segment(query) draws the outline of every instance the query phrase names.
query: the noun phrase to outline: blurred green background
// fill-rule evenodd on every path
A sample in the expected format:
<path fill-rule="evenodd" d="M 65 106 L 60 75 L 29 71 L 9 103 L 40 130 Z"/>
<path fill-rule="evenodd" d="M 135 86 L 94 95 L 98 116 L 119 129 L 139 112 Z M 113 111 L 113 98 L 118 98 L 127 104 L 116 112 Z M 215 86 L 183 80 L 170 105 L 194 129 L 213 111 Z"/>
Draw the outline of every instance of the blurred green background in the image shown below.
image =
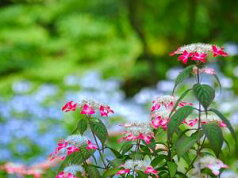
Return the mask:
<path fill-rule="evenodd" d="M 22 93 L 16 92 L 19 81 L 26 81 L 23 86 L 27 87 L 30 81 L 31 88 L 25 93 L 31 94 L 38 90 L 43 85 L 57 87 L 57 93 L 54 89 L 46 97 L 54 95 L 48 102 L 48 98 L 39 104 L 51 114 L 55 111 L 49 111 L 52 105 L 57 105 L 55 109 L 59 111 L 58 101 L 65 101 L 64 94 L 67 90 L 77 91 L 83 87 L 67 86 L 63 83 L 67 75 L 81 76 L 90 71 L 98 71 L 102 76 L 102 80 L 107 80 L 113 78 L 119 79 L 121 83 L 118 89 L 125 94 L 124 99 L 133 98 L 143 87 L 154 87 L 158 82 L 166 79 L 167 71 L 181 64 L 175 58 L 168 55 L 172 51 L 184 44 L 196 42 L 212 43 L 224 46 L 230 55 L 229 58 L 218 60 L 218 66 L 221 70 L 222 75 L 226 76 L 234 84 L 228 88 L 234 95 L 238 93 L 238 70 L 237 65 L 238 45 L 238 0 L 85 0 L 0 0 L 0 94 L 1 102 L 0 108 L 1 114 L 0 120 L 1 128 L 9 129 L 18 123 L 14 123 L 6 128 L 7 118 L 19 121 L 27 120 L 29 116 L 25 108 L 20 112 L 12 114 L 10 107 L 17 102 Z M 0 160 L 1 161 L 24 160 L 28 160 L 33 157 L 29 162 L 34 162 L 33 155 L 47 151 L 31 145 L 36 144 L 14 137 L 3 143 L 8 146 L 1 149 L 5 152 L 11 150 L 10 156 Z M 20 142 L 24 146 L 28 144 L 29 148 L 24 156 L 15 148 Z M 51 128 L 44 123 L 40 123 L 39 132 L 43 133 Z M 50 118 L 58 118 L 62 115 L 49 116 L 49 121 L 52 125 L 59 124 L 59 120 L 50 120 Z M 27 98 L 28 104 L 24 107 L 32 108 L 32 98 Z M 65 123 L 65 128 L 70 130 L 73 124 Z M 93 80 L 89 79 L 88 83 L 94 84 Z M 41 111 L 33 113 L 38 116 Z M 50 142 L 56 141 L 54 136 Z M 59 137 L 64 135 L 61 131 Z"/>
<path fill-rule="evenodd" d="M 121 76 L 126 82 L 124 88 L 129 96 L 134 94 L 136 90 L 143 86 L 154 84 L 157 80 L 165 77 L 165 73 L 170 66 L 179 64 L 174 58 L 168 57 L 168 53 L 182 44 L 197 42 L 202 42 L 215 43 L 219 45 L 229 42 L 238 42 L 238 34 L 236 31 L 238 27 L 238 2 L 235 0 L 155 0 L 145 1 L 147 0 L 89 0 L 85 1 L 75 0 L 0 0 L 0 61 L 1 89 L 13 80 L 20 77 L 28 78 L 32 80 L 42 81 L 59 82 L 63 76 L 73 72 L 81 74 L 87 70 L 99 69 L 105 77 L 110 76 Z M 236 61 L 229 58 L 229 62 L 222 61 L 224 69 L 228 73 Z"/>

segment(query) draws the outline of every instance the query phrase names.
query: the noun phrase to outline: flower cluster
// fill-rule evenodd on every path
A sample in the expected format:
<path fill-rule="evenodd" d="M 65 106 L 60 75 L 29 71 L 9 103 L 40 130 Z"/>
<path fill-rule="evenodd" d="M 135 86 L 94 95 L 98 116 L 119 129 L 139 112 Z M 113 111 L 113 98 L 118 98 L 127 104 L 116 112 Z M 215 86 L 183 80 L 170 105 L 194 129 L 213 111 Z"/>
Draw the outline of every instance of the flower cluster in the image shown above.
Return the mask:
<path fill-rule="evenodd" d="M 179 54 L 178 60 L 179 60 L 186 64 L 189 61 L 187 60 L 199 61 L 203 63 L 206 63 L 206 59 L 209 53 L 213 54 L 214 57 L 219 56 L 228 56 L 228 55 L 224 50 L 224 49 L 219 47 L 215 45 L 206 44 L 202 43 L 193 43 L 195 44 L 191 44 L 183 46 L 179 48 L 175 51 L 169 54 L 172 56 L 176 54 Z"/>
<path fill-rule="evenodd" d="M 58 178 L 77 178 L 75 175 L 79 172 L 83 172 L 83 168 L 79 165 L 71 165 L 67 167 L 55 177 Z"/>
<path fill-rule="evenodd" d="M 228 168 L 229 167 L 220 160 L 215 158 L 216 157 L 209 156 L 205 156 L 201 158 L 196 162 L 194 164 L 193 174 L 197 174 L 195 173 L 200 171 L 200 169 L 202 169 L 207 168 L 211 170 L 214 175 L 219 175 L 220 173 L 220 169 L 224 168 Z"/>
<path fill-rule="evenodd" d="M 201 116 L 201 124 L 208 124 L 206 123 L 214 122 L 218 123 L 220 127 L 226 127 L 226 124 L 222 121 L 221 120 L 216 114 L 209 112 L 206 114 L 207 113 L 202 113 Z"/>
<path fill-rule="evenodd" d="M 68 136 L 65 140 L 60 140 L 58 143 L 58 145 L 54 152 L 50 155 L 50 159 L 53 160 L 56 158 L 61 158 L 59 159 L 64 160 L 66 157 L 67 156 L 75 152 L 80 151 L 80 147 L 85 145 L 87 150 L 93 149 L 97 149 L 97 146 L 94 144 L 89 140 L 85 137 L 80 135 L 70 135 L 72 136 Z"/>
<path fill-rule="evenodd" d="M 153 167 L 148 164 L 148 162 L 141 160 L 128 160 L 122 165 L 121 166 L 121 167 L 125 168 L 120 170 L 116 173 L 119 175 L 128 173 L 126 174 L 128 174 L 132 171 L 142 171 L 147 174 L 152 174 L 157 175 L 158 173 L 158 171 L 153 168 Z"/>
<path fill-rule="evenodd" d="M 113 113 L 115 112 L 109 107 L 111 106 L 101 104 L 95 101 L 91 100 L 83 100 L 79 103 L 76 103 L 72 101 L 67 102 L 62 108 L 62 111 L 68 112 L 71 111 L 75 111 L 78 107 L 80 110 L 80 114 L 90 115 L 95 114 L 98 109 L 99 111 L 101 116 L 104 117 L 108 117 L 108 114 Z"/>
<path fill-rule="evenodd" d="M 124 132 L 125 136 L 119 139 L 121 140 L 118 141 L 127 141 L 144 140 L 148 145 L 151 141 L 151 140 L 154 136 L 152 129 L 149 123 L 131 123 L 127 124 L 123 124 L 122 126 L 124 126 L 125 130 Z"/>
<path fill-rule="evenodd" d="M 164 95 L 166 96 L 161 96 L 156 99 L 157 100 L 152 101 L 153 104 L 151 108 L 151 123 L 152 127 L 156 129 L 158 128 L 162 128 L 165 130 L 167 130 L 167 125 L 170 119 L 169 116 L 171 112 L 177 101 L 177 97 L 169 95 Z M 179 102 L 178 106 L 181 107 L 188 105 L 193 105 L 192 103 L 180 102 Z"/>
<path fill-rule="evenodd" d="M 216 73 L 216 71 L 212 68 L 204 68 L 200 69 L 195 66 L 194 66 L 193 70 L 193 74 L 198 74 L 203 73 L 211 75 L 215 75 Z"/>
<path fill-rule="evenodd" d="M 0 167 L 0 169 L 5 171 L 9 174 L 15 174 L 22 177 L 23 176 L 33 176 L 35 178 L 41 178 L 43 173 L 48 169 L 51 167 L 55 166 L 58 162 L 59 160 L 52 161 L 46 160 L 47 161 L 30 166 L 28 166 L 20 164 L 13 163 L 9 162 L 4 164 L 4 165 Z"/>

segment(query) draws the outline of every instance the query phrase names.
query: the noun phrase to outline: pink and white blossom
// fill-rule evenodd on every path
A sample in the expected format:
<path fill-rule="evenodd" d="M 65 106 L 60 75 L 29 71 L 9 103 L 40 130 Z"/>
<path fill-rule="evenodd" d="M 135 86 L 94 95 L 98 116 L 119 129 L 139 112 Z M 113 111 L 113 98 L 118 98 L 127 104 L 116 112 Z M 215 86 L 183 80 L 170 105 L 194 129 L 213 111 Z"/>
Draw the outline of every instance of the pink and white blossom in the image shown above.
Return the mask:
<path fill-rule="evenodd" d="M 213 55 L 214 57 L 219 56 L 224 56 L 225 57 L 229 55 L 224 51 L 224 48 L 216 47 L 218 46 L 213 45 L 212 48 Z"/>
<path fill-rule="evenodd" d="M 70 101 L 68 102 L 62 107 L 62 111 L 67 112 L 71 111 L 75 111 L 77 106 L 77 103 L 72 102 L 74 101 Z"/>
<path fill-rule="evenodd" d="M 207 168 L 211 170 L 213 174 L 217 176 L 218 175 L 220 174 L 220 169 L 224 168 L 228 168 L 229 167 L 220 160 L 212 156 L 208 155 L 206 156 L 205 156 L 201 158 L 197 161 L 194 164 L 194 169 L 192 171 L 195 173 L 199 171 L 201 169 Z"/>
<path fill-rule="evenodd" d="M 132 123 L 128 124 L 120 125 L 123 126 L 125 129 L 124 133 L 123 131 L 124 136 L 118 140 L 120 141 L 118 142 L 125 141 L 131 141 L 142 140 L 147 144 L 149 144 L 154 137 L 153 133 L 152 128 L 151 128 L 149 123 Z"/>
<path fill-rule="evenodd" d="M 62 107 L 62 111 L 68 112 L 71 111 L 75 111 L 78 107 L 80 111 L 80 114 L 89 115 L 97 114 L 95 113 L 98 111 L 102 117 L 108 117 L 109 114 L 114 112 L 110 107 L 110 106 L 99 103 L 93 100 L 82 100 L 82 101 L 78 103 L 73 103 L 75 102 L 71 101 L 67 103 Z"/>
<path fill-rule="evenodd" d="M 178 54 L 179 55 L 178 60 L 183 62 L 185 65 L 189 60 L 194 61 L 199 61 L 203 63 L 206 63 L 206 59 L 209 54 L 213 54 L 214 57 L 219 56 L 228 56 L 228 55 L 224 50 L 224 49 L 219 47 L 215 45 L 200 43 L 192 43 L 194 44 L 185 45 L 181 47 L 180 47 L 176 50 L 174 52 L 170 53 L 170 57 L 171 56 Z"/>
<path fill-rule="evenodd" d="M 128 160 L 122 165 L 120 166 L 124 168 L 120 170 L 115 174 L 121 175 L 122 174 L 126 174 L 126 173 L 128 174 L 133 171 L 142 171 L 147 174 L 152 174 L 156 176 L 157 178 L 158 176 L 158 171 L 155 169 L 150 165 L 149 165 L 147 161 L 141 160 Z"/>
<path fill-rule="evenodd" d="M 97 149 L 96 145 L 91 142 L 90 140 L 83 136 L 79 135 L 70 135 L 64 140 L 60 140 L 55 150 L 51 155 L 50 153 L 50 160 L 54 160 L 54 159 L 58 158 L 62 160 L 64 160 L 67 156 L 72 154 L 75 152 L 76 152 L 80 151 L 80 147 L 84 147 L 83 146 L 87 149 Z"/>

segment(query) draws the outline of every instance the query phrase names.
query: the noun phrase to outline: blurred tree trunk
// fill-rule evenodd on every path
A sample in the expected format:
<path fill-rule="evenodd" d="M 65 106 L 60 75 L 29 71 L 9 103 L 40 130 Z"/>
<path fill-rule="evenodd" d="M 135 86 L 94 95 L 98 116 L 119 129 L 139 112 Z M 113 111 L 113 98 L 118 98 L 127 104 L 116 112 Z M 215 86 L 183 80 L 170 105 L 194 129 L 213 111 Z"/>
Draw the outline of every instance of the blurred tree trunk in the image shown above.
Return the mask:
<path fill-rule="evenodd" d="M 143 2 L 140 1 L 142 0 L 133 1 L 135 0 L 125 0 L 128 11 L 129 22 L 130 22 L 132 28 L 137 35 L 140 40 L 142 44 L 142 51 L 143 49 L 141 56 L 139 56 L 139 59 L 146 60 L 148 63 L 150 70 L 152 82 L 154 82 L 156 79 L 156 72 L 155 59 L 154 55 L 150 52 L 143 27 L 143 21 L 140 17 L 140 7 L 143 7 Z"/>
<path fill-rule="evenodd" d="M 135 75 L 125 81 L 123 86 L 122 87 L 128 97 L 132 96 L 138 92 L 140 91 L 140 89 L 144 87 L 149 85 L 153 85 L 157 82 L 158 78 L 156 70 L 156 61 L 155 63 L 156 56 L 153 55 L 150 51 L 147 39 L 146 38 L 146 33 L 144 30 L 143 17 L 142 19 L 141 14 L 143 14 L 143 8 L 145 8 L 143 4 L 142 0 L 136 0 L 138 1 L 132 0 L 125 0 L 125 4 L 128 14 L 128 19 L 132 29 L 133 29 L 136 34 L 141 42 L 142 46 L 142 51 L 141 55 L 137 58 L 137 62 L 144 61 L 148 64 L 148 66 L 149 70 L 144 73 L 145 74 L 139 76 L 135 76 Z"/>

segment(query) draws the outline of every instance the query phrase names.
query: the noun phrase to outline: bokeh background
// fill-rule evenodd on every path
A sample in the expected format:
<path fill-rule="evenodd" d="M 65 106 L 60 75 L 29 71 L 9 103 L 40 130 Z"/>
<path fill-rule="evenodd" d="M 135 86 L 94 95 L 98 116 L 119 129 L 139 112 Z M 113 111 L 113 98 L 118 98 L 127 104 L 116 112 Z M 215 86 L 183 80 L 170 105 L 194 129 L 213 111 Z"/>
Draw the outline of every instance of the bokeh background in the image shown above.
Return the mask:
<path fill-rule="evenodd" d="M 36 164 L 46 159 L 56 145 L 56 141 L 66 136 L 74 127 L 76 115 L 61 113 L 61 107 L 66 101 L 87 98 L 93 98 L 109 105 L 117 112 L 114 117 L 108 121 L 109 129 L 114 130 L 119 129 L 113 123 L 125 120 L 139 120 L 148 119 L 150 103 L 156 96 L 171 92 L 174 78 L 183 67 L 175 58 L 168 55 L 172 51 L 181 45 L 196 42 L 212 43 L 223 46 L 230 56 L 226 58 L 219 58 L 212 66 L 217 69 L 224 90 L 216 100 L 217 106 L 228 116 L 234 127 L 238 128 L 238 32 L 238 0 L 121 0 L 0 0 L 0 163 L 11 162 L 28 165 Z M 237 171 L 238 163 L 238 158 L 233 147 L 230 152 L 224 147 L 225 152 L 223 156 L 230 168 L 227 174 Z M 203 82 L 214 82 L 211 78 L 205 77 Z M 7 177 L 6 173 L 1 173 L 0 177 Z M 227 135 L 227 140 L 232 143 L 232 139 Z"/>

